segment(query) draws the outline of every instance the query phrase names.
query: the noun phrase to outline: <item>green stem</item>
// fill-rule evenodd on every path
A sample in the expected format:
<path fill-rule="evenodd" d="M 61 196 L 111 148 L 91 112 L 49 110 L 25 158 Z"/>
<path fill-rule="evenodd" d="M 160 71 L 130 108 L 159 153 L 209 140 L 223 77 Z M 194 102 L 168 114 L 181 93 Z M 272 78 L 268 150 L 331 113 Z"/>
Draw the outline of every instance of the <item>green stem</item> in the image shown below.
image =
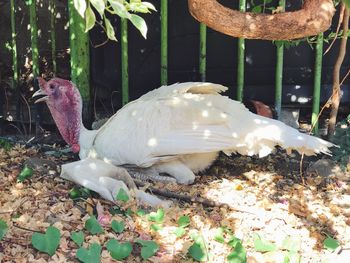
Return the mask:
<path fill-rule="evenodd" d="M 51 53 L 53 72 L 54 76 L 56 76 L 57 72 L 56 53 L 56 38 L 55 29 L 56 9 L 54 0 L 50 0 L 49 5 L 50 15 L 51 13 L 50 22 L 50 28 L 51 46 Z"/>
<path fill-rule="evenodd" d="M 121 57 L 122 77 L 122 104 L 124 105 L 128 103 L 129 99 L 129 91 L 128 70 L 128 20 L 122 17 L 121 22 Z"/>
<path fill-rule="evenodd" d="M 276 61 L 275 82 L 275 108 L 277 115 L 278 119 L 280 119 L 281 115 L 282 102 L 282 98 L 283 78 L 283 66 L 284 48 L 284 44 L 281 40 L 277 46 L 276 51 Z M 284 13 L 285 9 L 285 0 L 280 0 L 279 2 L 279 6 L 282 7 L 282 10 Z"/>
<path fill-rule="evenodd" d="M 206 46 L 207 32 L 207 28 L 205 24 L 201 23 L 200 24 L 200 51 L 199 66 L 199 70 L 201 81 L 205 81 L 206 79 L 206 52 L 207 44 Z"/>
<path fill-rule="evenodd" d="M 83 103 L 83 118 L 85 123 L 89 123 L 91 115 L 90 109 L 91 100 L 90 95 L 90 68 L 89 45 L 89 36 L 87 32 L 85 32 L 85 20 L 80 15 L 75 8 L 72 0 L 68 0 L 69 18 L 70 51 L 71 79 L 77 86 L 79 90 L 82 97 Z"/>
<path fill-rule="evenodd" d="M 313 133 L 317 135 L 318 135 L 318 116 L 320 109 L 320 95 L 322 71 L 323 46 L 323 33 L 320 33 L 317 38 L 315 53 L 314 85 L 313 97 L 312 114 L 312 118 L 311 122 L 313 127 Z"/>
<path fill-rule="evenodd" d="M 161 85 L 167 85 L 168 79 L 168 0 L 161 0 L 161 10 L 160 14 L 161 18 Z"/>
<path fill-rule="evenodd" d="M 242 101 L 243 100 L 244 80 L 244 70 L 245 50 L 245 39 L 243 38 L 239 38 L 238 41 L 238 49 L 237 68 L 237 92 L 236 96 L 238 101 Z M 240 0 L 239 3 L 239 11 L 244 12 L 246 11 L 246 0 Z"/>
<path fill-rule="evenodd" d="M 33 0 L 29 6 L 30 26 L 31 40 L 32 58 L 32 62 L 33 66 L 32 69 L 34 77 L 37 77 L 39 74 L 39 61 L 38 42 L 38 32 L 37 21 L 36 6 L 36 2 L 37 1 Z"/>
<path fill-rule="evenodd" d="M 16 34 L 15 12 L 14 0 L 11 0 L 10 3 L 11 21 L 12 39 L 12 55 L 13 63 L 12 67 L 13 71 L 13 88 L 16 88 L 18 84 L 18 68 L 17 53 Z"/>

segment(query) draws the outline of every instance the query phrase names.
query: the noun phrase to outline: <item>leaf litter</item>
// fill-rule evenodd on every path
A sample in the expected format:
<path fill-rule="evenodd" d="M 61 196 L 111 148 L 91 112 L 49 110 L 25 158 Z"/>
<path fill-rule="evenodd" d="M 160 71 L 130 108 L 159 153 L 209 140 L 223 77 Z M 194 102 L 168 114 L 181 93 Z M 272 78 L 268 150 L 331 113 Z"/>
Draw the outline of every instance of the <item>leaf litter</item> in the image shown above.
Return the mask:
<path fill-rule="evenodd" d="M 58 173 L 54 171 L 52 164 L 59 165 L 73 160 L 72 156 L 63 154 L 46 155 L 36 149 L 17 145 L 9 149 L 0 149 L 0 219 L 2 223 L 0 246 L 0 262 L 71 262 L 101 260 L 101 262 L 113 262 L 113 257 L 124 262 L 140 262 L 147 258 L 148 262 L 192 262 L 196 259 L 211 262 L 262 262 L 343 262 L 349 257 L 350 243 L 350 181 L 348 176 L 321 176 L 313 174 L 304 174 L 306 185 L 302 184 L 300 173 L 300 157 L 296 156 L 291 157 L 279 152 L 262 159 L 239 156 L 227 157 L 222 155 L 214 165 L 195 179 L 194 185 L 186 186 L 170 183 L 152 183 L 152 187 L 195 197 L 202 197 L 225 205 L 213 207 L 206 207 L 200 204 L 174 200 L 174 204 L 169 210 L 143 208 L 137 207 L 135 202 L 128 200 L 115 204 L 103 200 L 96 195 L 58 177 Z M 31 244 L 32 236 L 44 238 L 44 234 L 51 225 L 60 231 L 60 242 L 56 251 L 52 252 L 54 245 L 41 252 Z M 17 177 L 22 173 L 32 174 L 29 169 L 33 169 L 33 175 L 27 176 L 20 182 Z M 51 164 L 40 170 L 40 159 Z M 305 171 L 309 163 L 318 159 L 311 159 L 304 162 L 303 170 Z M 36 158 L 37 166 L 25 166 Z M 75 194 L 72 199 L 71 189 L 80 192 Z M 123 253 L 119 253 L 120 247 L 124 248 Z M 43 246 L 39 241 L 38 247 Z"/>

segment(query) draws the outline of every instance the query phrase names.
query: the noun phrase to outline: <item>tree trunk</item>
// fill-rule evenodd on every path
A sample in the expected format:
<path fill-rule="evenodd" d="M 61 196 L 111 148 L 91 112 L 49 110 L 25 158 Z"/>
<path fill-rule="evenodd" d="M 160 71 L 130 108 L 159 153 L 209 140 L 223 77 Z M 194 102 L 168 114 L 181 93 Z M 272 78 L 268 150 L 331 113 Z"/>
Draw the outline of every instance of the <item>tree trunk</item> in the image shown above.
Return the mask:
<path fill-rule="evenodd" d="M 336 62 L 334 66 L 333 75 L 333 88 L 332 99 L 331 110 L 328 129 L 328 137 L 330 138 L 334 135 L 337 117 L 339 105 L 340 103 L 340 72 L 341 66 L 344 60 L 346 52 L 347 40 L 347 36 L 349 25 L 349 9 L 345 8 L 344 10 L 343 27 L 343 36 L 341 40 L 338 57 Z"/>
<path fill-rule="evenodd" d="M 257 14 L 249 12 L 242 12 L 225 7 L 215 0 L 188 0 L 189 10 L 193 17 L 213 29 L 222 33 L 235 37 L 241 37 L 251 39 L 280 40 L 296 39 L 316 35 L 327 30 L 330 26 L 335 10 L 332 0 L 305 0 L 301 10 L 292 12 L 288 12 L 273 14 Z"/>

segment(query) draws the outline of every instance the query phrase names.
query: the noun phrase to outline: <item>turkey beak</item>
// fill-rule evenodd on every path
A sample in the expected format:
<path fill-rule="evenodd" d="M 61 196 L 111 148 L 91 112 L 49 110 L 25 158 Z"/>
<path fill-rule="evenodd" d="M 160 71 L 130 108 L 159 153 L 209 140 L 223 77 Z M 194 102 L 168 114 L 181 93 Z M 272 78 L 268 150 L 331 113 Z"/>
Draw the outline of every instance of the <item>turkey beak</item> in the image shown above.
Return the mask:
<path fill-rule="evenodd" d="M 34 98 L 40 96 L 44 96 L 34 101 L 35 104 L 41 102 L 46 101 L 48 100 L 48 96 L 45 92 L 40 89 L 39 90 L 35 92 L 32 96 L 32 98 Z"/>

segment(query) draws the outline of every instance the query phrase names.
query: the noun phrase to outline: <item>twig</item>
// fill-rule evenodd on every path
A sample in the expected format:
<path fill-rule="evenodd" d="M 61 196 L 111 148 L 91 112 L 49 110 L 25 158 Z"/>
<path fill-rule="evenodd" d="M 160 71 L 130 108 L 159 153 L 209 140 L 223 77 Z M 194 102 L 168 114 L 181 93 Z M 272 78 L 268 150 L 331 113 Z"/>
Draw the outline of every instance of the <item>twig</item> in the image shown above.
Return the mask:
<path fill-rule="evenodd" d="M 350 68 L 342 80 L 340 84 L 341 86 L 350 74 Z"/>
<path fill-rule="evenodd" d="M 324 53 L 323 55 L 326 55 L 330 50 L 335 42 L 337 38 L 338 32 L 339 34 L 340 27 L 343 21 L 345 9 L 345 5 L 341 5 L 340 10 L 339 18 L 337 27 L 336 31 L 336 35 L 332 41 L 330 45 Z M 344 35 L 344 32 L 343 33 Z"/>
<path fill-rule="evenodd" d="M 20 226 L 14 223 L 13 226 L 17 228 L 22 230 L 31 232 L 42 233 L 41 231 L 31 229 L 23 227 Z"/>
<path fill-rule="evenodd" d="M 227 204 L 209 200 L 204 198 L 198 197 L 193 197 L 186 195 L 175 193 L 170 191 L 162 190 L 152 187 L 148 187 L 148 190 L 153 193 L 164 197 L 178 199 L 185 202 L 190 203 L 198 203 L 206 207 L 226 207 L 238 212 L 247 213 L 249 214 L 256 215 L 256 213 L 249 211 L 241 209 L 234 208 L 231 206 Z M 135 180 L 135 184 L 139 187 L 141 187 L 145 186 L 145 183 L 141 182 L 142 181 Z"/>

